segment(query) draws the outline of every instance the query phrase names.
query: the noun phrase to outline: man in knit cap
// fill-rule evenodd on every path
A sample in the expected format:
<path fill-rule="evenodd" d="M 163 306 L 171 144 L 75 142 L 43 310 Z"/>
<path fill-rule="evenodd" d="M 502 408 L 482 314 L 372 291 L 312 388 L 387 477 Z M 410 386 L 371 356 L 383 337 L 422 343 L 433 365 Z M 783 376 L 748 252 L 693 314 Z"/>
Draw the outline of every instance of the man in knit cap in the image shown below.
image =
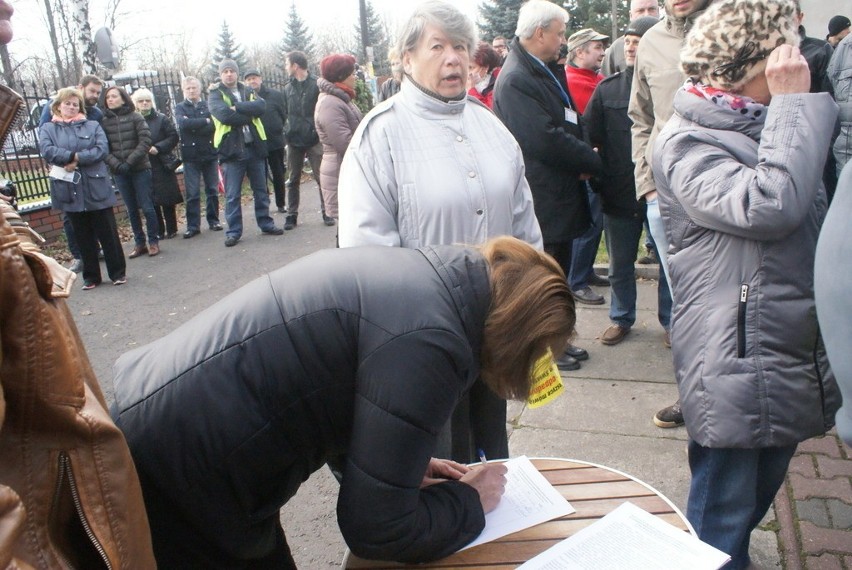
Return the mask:
<path fill-rule="evenodd" d="M 654 140 L 672 114 L 672 103 L 675 93 L 683 84 L 686 78 L 679 68 L 679 53 L 687 33 L 697 18 L 712 0 L 665 0 L 666 18 L 648 31 L 642 39 L 638 48 L 628 113 L 632 122 L 632 149 L 635 172 L 637 198 L 646 202 L 647 221 L 656 246 L 657 254 L 667 280 L 669 276 L 666 261 L 667 241 L 662 218 L 660 216 L 651 164 L 652 153 Z M 678 402 L 659 410 L 652 419 L 658 427 L 671 428 L 683 425 L 683 416 Z M 664 336 L 664 345 L 670 346 L 670 336 L 667 330 Z"/>
<path fill-rule="evenodd" d="M 839 43 L 852 31 L 852 22 L 848 17 L 841 15 L 836 15 L 830 19 L 828 26 L 828 33 L 826 40 L 829 44 L 836 48 Z"/>
<path fill-rule="evenodd" d="M 265 113 L 266 103 L 251 88 L 238 81 L 239 70 L 235 60 L 225 59 L 218 64 L 221 82 L 211 86 L 208 105 L 215 125 L 214 142 L 223 169 L 225 192 L 225 213 L 227 224 L 225 247 L 234 247 L 242 237 L 241 185 L 247 175 L 253 194 L 256 222 L 264 235 L 282 235 L 284 230 L 275 226 L 269 212 L 269 199 L 266 181 L 265 163 L 267 155 L 265 130 L 260 118 Z"/>
<path fill-rule="evenodd" d="M 593 185 L 602 203 L 607 250 L 610 262 L 609 277 L 611 286 L 610 325 L 599 338 L 604 345 L 616 345 L 625 338 L 635 322 L 637 293 L 634 266 L 645 217 L 645 203 L 637 200 L 631 151 L 630 120 L 627 113 L 627 103 L 629 99 L 635 61 L 640 38 L 660 20 L 650 16 L 636 19 L 630 23 L 623 37 L 623 46 L 626 69 L 603 80 L 597 87 L 583 115 L 592 144 L 598 149 L 604 166 L 602 175 L 596 178 Z M 668 286 L 663 276 L 658 283 L 658 319 L 665 330 L 669 328 L 671 312 L 671 300 Z"/>
<path fill-rule="evenodd" d="M 673 361 L 689 440 L 688 449 L 691 480 L 686 515 L 700 539 L 732 556 L 726 570 L 749 568 L 749 536 L 768 510 L 782 483 L 797 444 L 831 429 L 841 399 L 816 321 L 813 282 L 816 242 L 828 203 L 820 179 L 838 108 L 828 93 L 810 93 L 810 72 L 800 51 L 795 6 L 793 0 L 722 0 L 713 3 L 688 34 L 681 56 L 682 69 L 689 79 L 674 95 L 674 114 L 657 138 L 653 156 L 653 171 L 667 233 L 672 292 L 677 303 L 672 325 Z"/>

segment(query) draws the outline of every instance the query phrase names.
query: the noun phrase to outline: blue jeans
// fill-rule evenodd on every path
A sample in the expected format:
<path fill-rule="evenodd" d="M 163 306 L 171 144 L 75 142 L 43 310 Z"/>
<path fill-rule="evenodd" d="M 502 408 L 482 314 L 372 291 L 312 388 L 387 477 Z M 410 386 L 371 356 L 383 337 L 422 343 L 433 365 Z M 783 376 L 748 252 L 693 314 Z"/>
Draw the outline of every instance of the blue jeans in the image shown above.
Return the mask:
<path fill-rule="evenodd" d="M 184 162 L 184 177 L 186 197 L 186 217 L 188 230 L 200 230 L 200 183 L 203 175 L 206 203 L 206 219 L 209 226 L 219 222 L 218 213 L 219 209 L 218 192 L 218 169 L 216 160 L 194 162 Z"/>
<path fill-rule="evenodd" d="M 241 187 L 243 179 L 247 175 L 253 193 L 255 216 L 258 225 L 262 231 L 267 231 L 275 228 L 273 219 L 269 214 L 269 199 L 266 181 L 266 159 L 255 152 L 252 146 L 248 145 L 239 160 L 229 161 L 222 164 L 225 190 L 225 215 L 228 227 L 225 236 L 240 238 L 243 230 L 241 203 Z"/>
<path fill-rule="evenodd" d="M 603 228 L 603 217 L 600 197 L 589 188 L 588 184 L 584 182 L 588 196 L 592 221 L 592 226 L 581 236 L 573 240 L 572 260 L 570 272 L 568 276 L 569 285 L 572 291 L 576 291 L 587 286 L 589 277 L 592 272 Z"/>
<path fill-rule="evenodd" d="M 705 448 L 690 440 L 688 447 L 690 471 L 692 475 L 687 506 L 687 517 L 700 539 L 730 555 L 732 559 L 725 570 L 738 570 L 749 566 L 748 550 L 751 531 L 755 528 L 769 508 L 784 479 L 788 466 L 797 446 L 750 449 Z"/>
<path fill-rule="evenodd" d="M 146 169 L 141 171 L 133 172 L 129 174 L 115 174 L 114 179 L 127 209 L 127 213 L 132 227 L 136 247 L 142 247 L 146 245 L 146 240 L 139 212 L 140 208 L 145 218 L 148 244 L 153 245 L 158 244 L 159 224 L 153 203 L 152 194 L 152 180 L 151 169 Z"/>

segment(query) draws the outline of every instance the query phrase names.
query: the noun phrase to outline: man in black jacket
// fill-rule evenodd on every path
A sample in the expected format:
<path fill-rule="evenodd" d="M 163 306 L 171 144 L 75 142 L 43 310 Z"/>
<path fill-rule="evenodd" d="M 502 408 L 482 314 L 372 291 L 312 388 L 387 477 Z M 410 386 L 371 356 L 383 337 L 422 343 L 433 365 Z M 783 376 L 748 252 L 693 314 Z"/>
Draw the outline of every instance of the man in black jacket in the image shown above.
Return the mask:
<path fill-rule="evenodd" d="M 602 169 L 600 157 L 585 140 L 580 116 L 568 92 L 564 68 L 556 63 L 561 46 L 565 43 L 565 32 L 569 14 L 561 7 L 546 0 L 530 0 L 520 9 L 517 33 L 496 84 L 494 95 L 494 111 L 514 136 L 521 147 L 526 167 L 526 176 L 533 194 L 535 211 L 542 230 L 545 251 L 555 258 L 567 275 L 570 271 L 573 239 L 580 236 L 590 226 L 591 220 L 584 182 Z M 580 367 L 578 360 L 588 359 L 588 352 L 570 345 L 557 362 L 561 370 L 572 370 Z"/>
<path fill-rule="evenodd" d="M 200 234 L 200 183 L 203 175 L 206 200 L 206 220 L 211 231 L 219 231 L 223 229 L 219 221 L 218 185 L 219 181 L 216 151 L 213 146 L 214 125 L 206 101 L 201 100 L 201 83 L 196 77 L 185 77 L 182 82 L 184 100 L 175 106 L 175 115 L 181 142 L 181 155 L 184 166 L 184 177 L 186 197 L 186 210 L 187 228 L 183 236 L 186 240 Z"/>
<path fill-rule="evenodd" d="M 221 83 L 213 85 L 210 90 L 209 109 L 214 121 L 214 144 L 223 168 L 226 199 L 225 210 L 227 225 L 225 247 L 234 247 L 240 239 L 242 234 L 241 188 L 244 177 L 248 176 L 253 195 L 256 221 L 264 235 L 281 235 L 283 230 L 276 227 L 269 213 L 269 200 L 266 179 L 265 162 L 267 153 L 265 131 L 260 119 L 266 108 L 265 101 L 257 96 L 253 89 L 238 82 L 239 72 L 237 65 L 233 60 L 225 59 L 219 65 Z"/>
<path fill-rule="evenodd" d="M 656 17 L 649 16 L 632 20 L 621 41 L 626 68 L 603 80 L 596 88 L 583 114 L 592 144 L 598 149 L 604 166 L 603 173 L 592 181 L 594 190 L 600 194 L 604 215 L 606 243 L 610 258 L 609 278 L 611 286 L 610 325 L 600 336 L 602 345 L 616 345 L 624 339 L 635 322 L 636 312 L 636 298 L 635 263 L 646 210 L 646 204 L 637 200 L 631 146 L 631 121 L 627 113 L 637 49 L 642 35 L 659 21 Z M 658 318 L 664 329 L 669 330 L 672 300 L 662 267 L 658 284 Z"/>
<path fill-rule="evenodd" d="M 310 164 L 312 173 L 320 192 L 320 201 L 324 223 L 329 226 L 336 224 L 334 219 L 325 215 L 319 175 L 323 152 L 314 121 L 314 113 L 319 94 L 316 78 L 308 71 L 308 62 L 304 53 L 295 50 L 287 55 L 285 66 L 290 80 L 284 90 L 287 108 L 287 119 L 285 127 L 285 138 L 287 145 L 287 166 L 289 174 L 286 184 L 287 190 L 287 214 L 284 229 L 291 230 L 296 227 L 300 200 L 300 185 L 303 166 L 306 156 Z"/>
<path fill-rule="evenodd" d="M 271 173 L 276 206 L 279 212 L 286 212 L 285 203 L 285 166 L 284 162 L 285 146 L 283 130 L 287 117 L 286 100 L 282 92 L 265 86 L 260 71 L 253 69 L 244 73 L 244 79 L 247 85 L 253 88 L 260 98 L 266 102 L 266 110 L 261 118 L 267 138 L 267 164 Z"/>

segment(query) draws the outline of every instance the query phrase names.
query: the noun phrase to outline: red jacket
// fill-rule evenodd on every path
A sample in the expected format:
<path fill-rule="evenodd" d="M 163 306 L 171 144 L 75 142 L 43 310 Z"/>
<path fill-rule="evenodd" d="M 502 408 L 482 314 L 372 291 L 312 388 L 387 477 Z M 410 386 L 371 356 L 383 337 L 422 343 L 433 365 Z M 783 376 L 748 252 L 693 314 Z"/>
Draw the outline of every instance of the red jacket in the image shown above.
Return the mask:
<path fill-rule="evenodd" d="M 576 106 L 579 113 L 583 114 L 595 88 L 600 81 L 605 77 L 596 71 L 579 68 L 569 64 L 565 68 L 568 87 L 570 95 Z"/>
<path fill-rule="evenodd" d="M 491 76 L 489 83 L 481 93 L 474 87 L 469 88 L 468 94 L 474 96 L 490 109 L 493 109 L 493 92 L 495 84 L 501 68 L 500 67 L 492 69 Z"/>

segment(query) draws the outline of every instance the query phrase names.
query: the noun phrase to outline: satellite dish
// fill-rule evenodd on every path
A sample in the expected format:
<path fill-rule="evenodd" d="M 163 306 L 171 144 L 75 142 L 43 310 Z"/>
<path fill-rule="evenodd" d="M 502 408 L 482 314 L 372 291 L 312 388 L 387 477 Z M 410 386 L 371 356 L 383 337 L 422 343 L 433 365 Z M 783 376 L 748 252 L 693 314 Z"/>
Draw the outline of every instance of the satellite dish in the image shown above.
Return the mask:
<path fill-rule="evenodd" d="M 119 61 L 118 48 L 114 41 L 112 31 L 106 27 L 102 27 L 95 33 L 94 40 L 96 47 L 98 60 L 108 69 L 116 69 L 119 65 Z"/>

